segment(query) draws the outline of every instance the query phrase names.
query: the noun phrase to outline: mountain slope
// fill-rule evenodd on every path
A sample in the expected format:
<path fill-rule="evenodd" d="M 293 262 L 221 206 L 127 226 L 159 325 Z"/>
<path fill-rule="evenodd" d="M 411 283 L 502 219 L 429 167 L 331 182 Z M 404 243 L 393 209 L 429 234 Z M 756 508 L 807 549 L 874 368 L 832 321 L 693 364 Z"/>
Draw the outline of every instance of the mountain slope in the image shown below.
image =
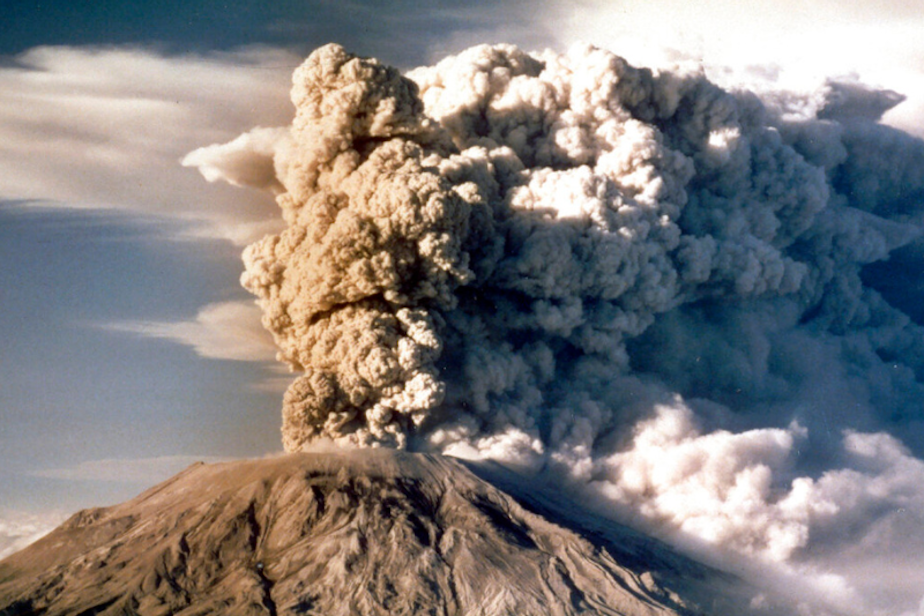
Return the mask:
<path fill-rule="evenodd" d="M 613 524 L 604 548 L 581 536 L 580 528 L 567 528 L 530 511 L 456 461 L 444 457 L 380 450 L 356 452 L 294 455 L 193 467 L 122 505 L 80 512 L 45 538 L 0 563 L 0 613 L 4 615 L 272 615 L 292 614 L 357 615 L 531 615 L 616 614 L 635 616 L 717 613 L 739 610 L 729 577 L 669 552 L 664 546 Z"/>

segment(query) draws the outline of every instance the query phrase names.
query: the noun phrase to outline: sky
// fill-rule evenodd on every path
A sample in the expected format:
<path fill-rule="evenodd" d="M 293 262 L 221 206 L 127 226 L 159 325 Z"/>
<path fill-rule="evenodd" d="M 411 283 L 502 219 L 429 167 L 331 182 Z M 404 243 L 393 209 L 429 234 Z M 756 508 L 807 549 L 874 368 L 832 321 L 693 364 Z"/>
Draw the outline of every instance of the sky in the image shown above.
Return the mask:
<path fill-rule="evenodd" d="M 275 345 L 259 324 L 259 311 L 240 282 L 243 246 L 283 227 L 276 206 L 267 191 L 207 181 L 183 159 L 196 148 L 230 141 L 253 127 L 286 126 L 295 113 L 288 98 L 292 70 L 314 49 L 333 40 L 355 54 L 375 56 L 406 71 L 479 43 L 511 42 L 527 50 L 565 51 L 578 41 L 599 45 L 641 66 L 697 65 L 716 83 L 813 90 L 832 77 L 896 91 L 908 98 L 883 116 L 884 123 L 924 137 L 924 44 L 916 40 L 924 24 L 924 10 L 914 2 L 767 1 L 527 2 L 336 2 L 287 0 L 282 2 L 99 2 L 85 8 L 70 2 L 15 3 L 0 29 L 0 269 L 3 304 L 0 323 L 0 556 L 77 509 L 122 501 L 194 462 L 281 452 L 279 406 L 291 378 L 274 359 Z M 799 429 L 772 437 L 798 439 Z M 924 444 L 924 436 L 908 435 L 908 443 Z M 870 443 L 854 439 L 858 452 Z"/>

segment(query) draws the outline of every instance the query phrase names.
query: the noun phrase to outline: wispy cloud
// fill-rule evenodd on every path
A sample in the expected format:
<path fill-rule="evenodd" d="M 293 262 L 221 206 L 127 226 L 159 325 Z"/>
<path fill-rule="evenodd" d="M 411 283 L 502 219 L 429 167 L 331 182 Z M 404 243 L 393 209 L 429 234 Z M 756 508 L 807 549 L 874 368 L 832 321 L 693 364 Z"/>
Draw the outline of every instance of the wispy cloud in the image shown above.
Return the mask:
<path fill-rule="evenodd" d="M 215 303 L 204 306 L 193 320 L 174 322 L 154 322 L 148 321 L 107 324 L 106 329 L 153 338 L 167 339 L 193 348 L 197 354 L 206 358 L 255 362 L 269 362 L 275 359 L 276 349 L 271 336 L 260 324 L 261 312 L 252 300 Z"/>
<path fill-rule="evenodd" d="M 235 191 L 228 186 L 204 184 L 196 171 L 184 168 L 178 163 L 187 152 L 206 144 L 220 142 L 255 124 L 272 126 L 286 123 L 291 115 L 288 93 L 291 70 L 301 59 L 281 50 L 253 49 L 231 53 L 166 57 L 144 49 L 46 47 L 33 49 L 16 58 L 15 64 L 0 66 L 0 199 L 20 199 L 66 207 L 118 209 L 188 222 L 192 233 L 246 243 L 272 228 L 277 215 L 271 195 L 258 191 Z"/>

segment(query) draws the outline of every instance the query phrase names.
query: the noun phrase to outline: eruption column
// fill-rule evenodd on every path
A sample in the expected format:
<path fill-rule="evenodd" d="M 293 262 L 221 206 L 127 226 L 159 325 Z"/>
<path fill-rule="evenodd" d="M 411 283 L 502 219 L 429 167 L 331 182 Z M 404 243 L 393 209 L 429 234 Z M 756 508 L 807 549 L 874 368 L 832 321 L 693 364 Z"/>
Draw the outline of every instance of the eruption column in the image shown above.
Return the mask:
<path fill-rule="evenodd" d="M 314 52 L 294 74 L 295 120 L 287 130 L 262 128 L 225 145 L 201 149 L 186 159 L 213 177 L 275 189 L 287 228 L 248 247 L 243 285 L 256 295 L 282 359 L 299 375 L 284 396 L 285 449 L 296 452 L 319 439 L 351 444 L 422 448 L 544 468 L 562 482 L 589 491 L 667 534 L 678 531 L 773 561 L 791 561 L 855 504 L 870 514 L 851 523 L 874 542 L 901 523 L 881 513 L 900 501 L 924 514 L 924 492 L 906 488 L 923 475 L 921 437 L 907 449 L 893 437 L 921 424 L 918 401 L 924 398 L 924 341 L 917 295 L 901 295 L 881 275 L 890 256 L 902 271 L 920 271 L 924 143 L 878 123 L 881 114 L 902 100 L 897 94 L 834 81 L 810 94 L 728 92 L 696 72 L 638 70 L 610 52 L 585 46 L 533 56 L 511 46 L 480 46 L 407 74 L 329 45 Z"/>

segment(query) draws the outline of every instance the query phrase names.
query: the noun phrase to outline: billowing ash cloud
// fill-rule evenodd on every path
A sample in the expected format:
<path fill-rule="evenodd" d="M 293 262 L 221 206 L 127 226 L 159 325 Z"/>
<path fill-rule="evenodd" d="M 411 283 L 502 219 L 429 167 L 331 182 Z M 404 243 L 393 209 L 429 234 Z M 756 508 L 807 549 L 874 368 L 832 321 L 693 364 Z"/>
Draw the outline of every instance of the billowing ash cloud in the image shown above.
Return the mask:
<path fill-rule="evenodd" d="M 859 543 L 880 555 L 894 548 L 894 537 L 924 516 L 924 464 L 913 454 L 924 449 L 920 405 L 924 395 L 924 332 L 919 324 L 921 288 L 896 289 L 887 276 L 890 262 L 909 275 L 921 261 L 924 142 L 876 123 L 901 96 L 838 81 L 809 94 L 728 92 L 696 73 L 637 70 L 612 53 L 588 47 L 531 55 L 511 46 L 479 46 L 407 75 L 331 44 L 314 52 L 294 74 L 295 120 L 286 134 L 264 129 L 187 157 L 210 177 L 275 189 L 287 228 L 248 247 L 243 285 L 256 295 L 283 359 L 298 375 L 284 397 L 284 445 L 293 452 L 321 439 L 354 444 L 434 449 L 457 455 L 493 458 L 544 471 L 668 537 L 687 537 L 770 562 L 828 568 L 822 580 L 845 612 L 872 583 L 842 567 Z M 895 590 L 890 602 L 916 606 L 919 599 Z"/>

